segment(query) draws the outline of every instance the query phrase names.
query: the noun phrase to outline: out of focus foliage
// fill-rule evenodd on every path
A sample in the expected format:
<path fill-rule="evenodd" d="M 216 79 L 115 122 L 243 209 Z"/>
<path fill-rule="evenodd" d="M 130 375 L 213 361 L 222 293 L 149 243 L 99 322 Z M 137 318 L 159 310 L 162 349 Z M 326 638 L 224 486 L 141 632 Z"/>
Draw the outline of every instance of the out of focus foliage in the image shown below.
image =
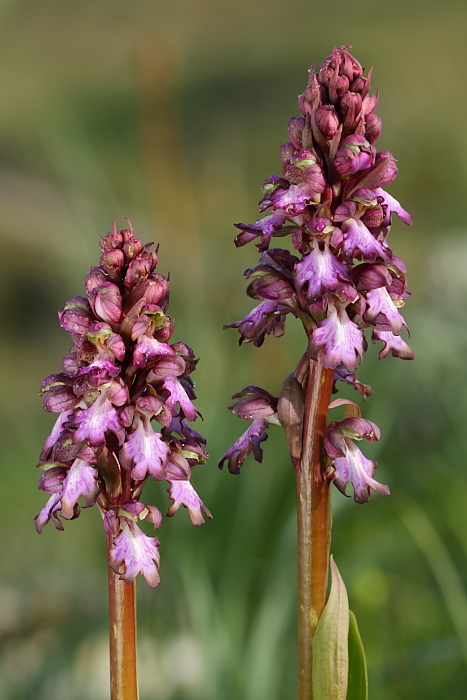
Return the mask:
<path fill-rule="evenodd" d="M 78 2 L 6 0 L 0 5 L 0 216 L 1 396 L 2 562 L 0 584 L 0 696 L 5 700 L 100 700 L 108 697 L 105 546 L 95 513 L 86 511 L 61 534 L 50 527 L 39 538 L 32 521 L 45 499 L 36 489 L 35 461 L 54 418 L 41 411 L 38 391 L 41 379 L 56 370 L 68 345 L 67 333 L 59 329 L 56 312 L 68 298 L 82 292 L 83 275 L 98 261 L 98 239 L 108 231 L 113 218 L 130 217 L 140 238 L 160 242 L 161 271 L 172 273 L 172 311 L 182 336 L 201 358 L 195 376 L 212 460 L 195 475 L 195 486 L 215 516 L 213 522 L 195 530 L 184 517 L 165 522 L 160 533 L 163 564 L 158 590 L 139 584 L 141 700 L 288 700 L 296 695 L 294 478 L 279 429 L 268 439 L 264 464 L 246 463 L 240 478 L 218 471 L 215 462 L 244 426 L 224 409 L 232 393 L 252 382 L 276 393 L 304 349 L 301 331 L 291 323 L 284 339 L 268 339 L 262 348 L 238 347 L 236 331 L 222 331 L 222 325 L 242 317 L 251 304 L 244 294 L 243 270 L 258 260 L 254 246 L 235 251 L 233 222 L 255 220 L 260 182 L 278 169 L 278 151 L 312 60 L 326 57 L 334 45 L 352 45 L 354 54 L 367 68 L 375 64 L 373 87 L 380 89 L 381 144 L 399 159 L 400 175 L 390 190 L 415 217 L 411 230 L 396 221 L 391 236 L 396 251 L 407 261 L 413 296 L 405 310 L 417 362 L 379 361 L 371 351 L 359 376 L 375 390 L 363 411 L 382 428 L 382 441 L 366 452 L 379 461 L 379 479 L 391 486 L 392 496 L 361 506 L 335 492 L 333 554 L 346 582 L 367 652 L 372 700 L 461 700 L 467 694 L 467 390 L 467 274 L 467 247 L 465 214 L 467 131 L 462 127 L 467 108 L 465 84 L 467 5 L 455 0 L 416 2 L 362 0 L 319 3 L 312 0 L 219 2 L 214 0 L 98 0 Z M 169 502 L 163 486 L 150 495 L 162 510 Z"/>

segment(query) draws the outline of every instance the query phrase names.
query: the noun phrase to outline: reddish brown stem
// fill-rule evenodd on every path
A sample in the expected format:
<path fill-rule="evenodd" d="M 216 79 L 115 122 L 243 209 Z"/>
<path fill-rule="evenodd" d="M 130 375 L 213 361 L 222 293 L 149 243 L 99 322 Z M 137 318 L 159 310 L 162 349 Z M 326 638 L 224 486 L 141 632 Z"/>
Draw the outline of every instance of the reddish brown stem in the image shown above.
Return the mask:
<path fill-rule="evenodd" d="M 138 700 L 137 662 L 136 647 L 136 585 L 134 580 L 130 585 L 126 583 L 108 566 L 109 596 L 109 636 L 111 700 Z M 116 508 L 131 498 L 131 482 L 129 473 L 121 470 L 121 491 L 117 491 L 113 494 L 112 505 Z M 107 552 L 109 557 L 112 544 L 112 537 L 107 535 Z"/>
<path fill-rule="evenodd" d="M 136 591 L 135 582 L 128 584 L 119 579 L 118 575 L 108 566 L 109 592 L 109 635 L 111 700 L 138 700 L 137 666 L 136 649 Z M 111 542 L 108 536 L 107 543 L 109 550 Z"/>
<path fill-rule="evenodd" d="M 323 475 L 323 439 L 326 426 L 328 409 L 333 384 L 334 370 L 325 368 L 318 362 L 310 360 L 306 390 L 301 459 L 296 467 L 298 547 L 299 679 L 298 700 L 313 700 L 312 681 L 312 645 L 317 623 L 326 602 L 331 533 L 330 482 Z"/>

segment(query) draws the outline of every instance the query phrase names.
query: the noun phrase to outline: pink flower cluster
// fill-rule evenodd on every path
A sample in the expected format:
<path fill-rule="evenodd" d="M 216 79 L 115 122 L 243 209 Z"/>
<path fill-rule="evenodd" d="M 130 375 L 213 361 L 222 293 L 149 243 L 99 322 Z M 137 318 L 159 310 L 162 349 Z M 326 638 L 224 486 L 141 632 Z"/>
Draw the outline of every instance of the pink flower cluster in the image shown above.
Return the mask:
<path fill-rule="evenodd" d="M 413 352 L 401 335 L 408 328 L 400 310 L 408 296 L 405 264 L 393 252 L 387 241 L 394 212 L 407 224 L 411 224 L 411 217 L 394 198 L 383 189 L 396 178 L 397 172 L 395 158 L 387 151 L 378 151 L 374 145 L 381 132 L 381 120 L 374 112 L 379 98 L 370 92 L 371 70 L 366 77 L 359 62 L 343 47 L 334 50 L 317 71 L 310 70 L 307 88 L 299 98 L 300 117 L 291 119 L 288 126 L 289 140 L 280 150 L 282 173 L 265 179 L 260 209 L 266 216 L 253 224 L 235 224 L 241 230 L 234 241 L 238 247 L 254 240 L 261 254 L 259 265 L 244 272 L 249 282 L 247 294 L 259 303 L 246 317 L 228 326 L 239 329 L 241 343 L 262 344 L 266 335 L 280 336 L 285 332 L 285 316 L 292 314 L 301 320 L 307 335 L 307 356 L 335 372 L 335 378 L 351 383 L 365 398 L 372 390 L 358 381 L 355 371 L 367 349 L 366 329 L 371 329 L 373 343 L 381 342 L 380 359 L 391 354 L 403 359 L 413 359 Z M 295 251 L 270 247 L 272 239 L 289 237 Z M 332 453 L 334 460 L 350 459 L 353 447 L 346 442 L 346 457 Z M 357 500 L 363 498 L 361 485 L 352 478 Z M 265 440 L 264 424 L 262 433 L 254 432 Z M 336 486 L 344 481 L 335 475 Z M 225 454 L 232 464 L 231 450 Z"/>
<path fill-rule="evenodd" d="M 89 272 L 86 278 L 86 295 L 72 298 L 59 313 L 60 324 L 69 333 L 73 343 L 71 350 L 63 359 L 62 372 L 47 377 L 42 384 L 43 407 L 59 416 L 41 452 L 39 465 L 42 471 L 38 487 L 50 495 L 47 503 L 35 519 L 38 532 L 51 518 L 57 529 L 63 530 L 61 519 L 72 520 L 80 514 L 79 498 L 84 498 L 84 508 L 97 504 L 103 516 L 104 528 L 111 541 L 109 564 L 128 584 L 141 572 L 151 587 L 159 582 L 159 541 L 141 531 L 138 520 L 146 519 L 157 529 L 162 517 L 157 507 L 140 503 L 141 492 L 148 478 L 167 481 L 172 502 L 167 514 L 171 516 L 183 505 L 188 509 L 193 525 L 204 523 L 202 512 L 212 517 L 190 483 L 191 468 L 206 461 L 205 440 L 187 424 L 199 415 L 192 401 L 196 398 L 191 377 L 197 361 L 191 348 L 182 342 L 170 343 L 175 324 L 167 314 L 169 291 L 168 279 L 156 272 L 158 253 L 135 237 L 131 228 L 118 231 L 114 222 L 111 232 L 100 240 L 101 256 L 100 265 Z"/>
<path fill-rule="evenodd" d="M 289 124 L 289 141 L 281 149 L 282 176 L 274 175 L 264 182 L 260 210 L 271 212 L 253 225 L 236 224 L 241 231 L 234 242 L 240 247 L 253 240 L 262 253 L 259 266 L 245 272 L 251 282 L 246 293 L 261 302 L 245 318 L 228 326 L 239 328 L 240 341 L 261 345 L 266 334 L 282 335 L 286 316 L 289 312 L 303 320 L 309 339 L 309 356 L 320 361 L 327 369 L 343 367 L 352 372 L 357 368 L 367 347 L 363 329 L 371 328 L 373 342 L 382 341 L 381 359 L 390 353 L 404 359 L 412 359 L 413 353 L 401 336 L 402 329 L 407 327 L 399 309 L 409 295 L 406 289 L 406 269 L 402 260 L 394 255 L 387 241 L 394 211 L 407 224 L 411 224 L 411 217 L 383 187 L 396 179 L 397 169 L 392 153 L 377 150 L 373 144 L 381 133 L 381 120 L 374 113 L 378 98 L 370 93 L 370 76 L 364 78 L 362 66 L 344 48 L 339 48 L 324 61 L 318 73 L 310 71 L 308 87 L 298 100 L 303 117 L 292 119 Z M 291 235 L 296 255 L 282 249 L 269 249 L 273 237 L 283 237 Z"/>

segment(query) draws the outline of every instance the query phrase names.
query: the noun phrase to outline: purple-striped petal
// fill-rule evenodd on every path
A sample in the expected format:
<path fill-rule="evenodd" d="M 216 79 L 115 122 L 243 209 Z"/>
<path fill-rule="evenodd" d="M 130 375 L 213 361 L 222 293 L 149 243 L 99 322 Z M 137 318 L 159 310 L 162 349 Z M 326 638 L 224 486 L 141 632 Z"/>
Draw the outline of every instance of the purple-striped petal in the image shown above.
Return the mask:
<path fill-rule="evenodd" d="M 379 360 L 384 358 L 391 353 L 394 357 L 398 357 L 402 359 L 411 360 L 415 357 L 414 352 L 402 338 L 401 336 L 397 336 L 389 331 L 374 330 L 372 336 L 372 342 L 383 341 L 383 346 L 379 354 Z"/>
<path fill-rule="evenodd" d="M 149 417 L 136 412 L 134 422 L 136 429 L 129 435 L 120 452 L 120 457 L 123 467 L 131 471 L 131 478 L 138 481 L 145 478 L 148 474 L 157 480 L 163 480 L 166 476 L 165 466 L 169 456 L 169 446 L 162 438 L 161 434 L 154 431 Z"/>
<path fill-rule="evenodd" d="M 177 512 L 181 505 L 185 506 L 188 510 L 193 525 L 197 526 L 201 525 L 205 522 L 201 511 L 203 511 L 209 519 L 212 519 L 212 515 L 206 507 L 188 480 L 169 480 L 170 486 L 168 490 L 170 498 L 174 501 L 169 508 L 167 515 L 172 516 Z"/>
<path fill-rule="evenodd" d="M 351 439 L 344 437 L 346 445 L 346 452 L 344 456 L 334 458 L 333 463 L 335 469 L 334 478 L 334 482 L 338 489 L 346 496 L 345 490 L 347 483 L 351 483 L 354 489 L 354 500 L 358 503 L 362 503 L 367 502 L 370 496 L 370 488 L 384 495 L 389 495 L 390 491 L 388 486 L 379 483 L 373 478 L 376 471 L 377 464 L 375 461 L 367 459 Z"/>
<path fill-rule="evenodd" d="M 177 415 L 178 413 L 176 406 L 178 402 L 184 415 L 187 420 L 194 421 L 198 415 L 195 407 L 189 398 L 181 382 L 176 377 L 165 377 L 163 384 L 163 388 L 170 392 L 170 396 L 165 401 L 165 406 L 169 408 L 173 415 Z"/>
<path fill-rule="evenodd" d="M 61 514 L 63 518 L 68 520 L 73 518 L 75 505 L 81 496 L 85 497 L 85 507 L 90 507 L 94 504 L 99 493 L 99 486 L 97 482 L 97 469 L 87 462 L 80 459 L 76 459 L 69 470 L 63 484 L 63 489 L 61 497 Z"/>
<path fill-rule="evenodd" d="M 239 474 L 241 466 L 249 454 L 253 452 L 255 460 L 262 463 L 262 450 L 260 443 L 266 440 L 268 436 L 266 430 L 267 426 L 265 418 L 259 418 L 254 420 L 249 427 L 225 453 L 219 462 L 219 468 L 222 469 L 225 461 L 228 461 L 228 469 L 233 474 Z"/>
<path fill-rule="evenodd" d="M 334 292 L 338 290 L 343 280 L 350 281 L 346 267 L 333 255 L 329 248 L 329 243 L 327 239 L 320 247 L 319 243 L 315 242 L 312 252 L 295 266 L 294 275 L 294 280 L 298 291 L 305 286 L 306 290 L 307 299 L 313 301 L 321 297 L 326 292 Z"/>
<path fill-rule="evenodd" d="M 399 312 L 388 292 L 386 287 L 380 287 L 378 288 L 369 290 L 366 295 L 368 306 L 364 315 L 364 320 L 370 325 L 384 331 L 391 331 L 395 335 L 400 335 L 402 329 L 406 324 L 403 317 Z"/>
<path fill-rule="evenodd" d="M 119 419 L 118 413 L 109 398 L 109 390 L 105 389 L 99 396 L 93 404 L 87 409 L 76 411 L 76 415 L 75 422 L 78 426 L 74 433 L 74 438 L 75 442 L 83 442 L 88 440 L 90 445 L 94 447 L 105 445 L 105 432 L 109 430 L 115 434 L 120 441 L 123 436 L 123 431 Z"/>
<path fill-rule="evenodd" d="M 390 215 L 392 212 L 396 212 L 401 220 L 408 225 L 412 225 L 412 218 L 410 214 L 402 207 L 398 201 L 388 193 L 380 188 L 375 189 L 375 194 L 383 199 L 382 206 L 383 204 L 383 210 L 386 205 L 387 209 L 385 213 L 385 222 L 387 218 L 389 225 L 391 219 Z"/>
<path fill-rule="evenodd" d="M 355 257 L 360 257 L 366 262 L 372 263 L 379 259 L 387 263 L 390 259 L 390 256 L 383 248 L 381 243 L 375 239 L 369 230 L 361 220 L 356 218 L 348 218 L 342 224 L 343 240 L 342 249 L 347 258 L 351 259 Z"/>
<path fill-rule="evenodd" d="M 135 347 L 133 357 L 133 362 L 136 367 L 141 368 L 145 366 L 150 358 L 158 356 L 169 355 L 175 354 L 172 348 L 167 344 L 159 341 L 154 338 L 150 338 L 147 336 L 142 336 Z"/>
<path fill-rule="evenodd" d="M 60 509 L 60 496 L 56 494 L 52 494 L 46 504 L 35 518 L 35 524 L 37 532 L 41 534 L 44 527 L 51 517 L 57 530 L 64 530 L 63 526 L 57 514 Z"/>
<path fill-rule="evenodd" d="M 328 315 L 313 332 L 309 344 L 309 353 L 312 358 L 320 361 L 325 368 L 336 368 L 342 364 L 350 371 L 356 370 L 366 349 L 366 343 L 363 333 L 353 321 L 351 321 L 346 311 L 346 305 L 329 302 L 328 307 Z"/>
<path fill-rule="evenodd" d="M 149 586 L 154 587 L 158 585 L 160 579 L 158 569 L 160 563 L 159 542 L 157 538 L 148 536 L 133 522 L 125 517 L 120 517 L 121 532 L 113 541 L 113 545 L 110 551 L 109 566 L 127 583 L 131 583 L 139 573 L 143 574 Z M 124 570 L 121 572 L 122 565 Z"/>
<path fill-rule="evenodd" d="M 40 463 L 45 462 L 49 456 L 51 451 L 53 447 L 57 441 L 64 428 L 64 425 L 73 412 L 73 408 L 69 410 L 64 412 L 60 415 L 55 423 L 51 433 L 47 438 L 42 449 L 40 456 Z"/>

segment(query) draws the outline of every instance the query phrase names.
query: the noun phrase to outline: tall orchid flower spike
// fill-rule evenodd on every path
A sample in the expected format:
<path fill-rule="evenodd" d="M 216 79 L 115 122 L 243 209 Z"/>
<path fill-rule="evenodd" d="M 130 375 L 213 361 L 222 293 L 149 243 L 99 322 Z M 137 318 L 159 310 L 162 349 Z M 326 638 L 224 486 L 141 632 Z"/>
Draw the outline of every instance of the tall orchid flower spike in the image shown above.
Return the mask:
<path fill-rule="evenodd" d="M 80 499 L 84 499 L 83 508 L 98 505 L 107 537 L 111 606 L 111 648 L 122 650 L 120 632 L 129 647 L 135 640 L 117 625 L 126 623 L 121 610 L 130 610 L 134 579 L 140 572 L 152 588 L 159 583 L 159 540 L 140 529 L 140 521 L 147 520 L 155 529 L 160 526 L 162 517 L 158 507 L 140 502 L 146 480 L 166 481 L 172 503 L 166 515 L 173 516 L 182 504 L 187 508 L 194 526 L 204 523 L 203 515 L 212 517 L 190 483 L 192 467 L 206 462 L 205 439 L 187 425 L 199 415 L 192 402 L 195 397 L 191 375 L 198 363 L 190 347 L 180 342 L 170 343 L 175 324 L 168 314 L 169 280 L 156 271 L 159 254 L 134 236 L 132 227 L 118 231 L 114 222 L 111 232 L 100 240 L 101 256 L 99 266 L 93 268 L 86 277 L 86 295 L 72 298 L 59 313 L 60 324 L 70 334 L 73 345 L 63 360 L 61 373 L 48 376 L 42 384 L 43 407 L 58 415 L 55 425 L 42 450 L 39 465 L 42 471 L 38 487 L 50 497 L 35 520 L 39 534 L 50 518 L 58 530 L 64 530 L 62 521 L 77 518 L 80 513 Z M 134 696 L 121 695 L 114 674 L 112 700 Z M 118 675 L 125 666 L 125 658 L 114 658 L 114 671 Z M 134 673 L 130 685 L 137 683 Z"/>
<path fill-rule="evenodd" d="M 412 218 L 396 199 L 384 189 L 397 175 L 396 160 L 389 151 L 378 151 L 375 144 L 382 130 L 381 120 L 374 112 L 379 98 L 370 92 L 370 77 L 345 47 L 335 48 L 317 71 L 310 69 L 308 83 L 298 102 L 301 116 L 292 118 L 288 126 L 288 142 L 280 148 L 281 172 L 264 180 L 259 208 L 266 215 L 254 224 L 235 224 L 240 231 L 235 240 L 237 248 L 253 241 L 260 252 L 259 265 L 244 272 L 249 281 L 247 292 L 258 305 L 241 320 L 224 327 L 238 328 L 241 342 L 261 346 L 267 335 L 283 336 L 287 316 L 293 315 L 302 322 L 305 332 L 304 354 L 294 373 L 284 381 L 279 401 L 259 387 L 250 387 L 235 398 L 241 399 L 229 408 L 241 418 L 252 418 L 252 424 L 219 461 L 221 469 L 225 461 L 235 475 L 251 451 L 259 462 L 263 455 L 260 443 L 266 439 L 268 424 L 279 422 L 284 429 L 297 481 L 299 609 L 299 700 L 310 700 L 314 695 L 328 699 L 312 670 L 315 651 L 322 666 L 322 650 L 314 651 L 314 639 L 327 598 L 331 527 L 328 490 L 332 481 L 343 494 L 350 481 L 357 504 L 367 502 L 372 489 L 386 496 L 390 489 L 375 480 L 376 462 L 365 458 L 354 441 L 379 439 L 379 430 L 372 422 L 362 418 L 354 403 L 337 399 L 347 405 L 344 420 L 326 425 L 331 392 L 336 392 L 339 381 L 352 384 L 365 400 L 372 392 L 371 387 L 359 381 L 356 372 L 368 348 L 368 328 L 373 343 L 381 342 L 380 359 L 390 354 L 405 360 L 415 356 L 402 336 L 409 330 L 400 310 L 408 296 L 405 264 L 393 252 L 388 241 L 393 212 L 408 226 Z M 347 674 L 336 681 L 337 697 L 346 697 Z M 285 240 L 290 237 L 290 249 L 272 247 L 274 238 Z"/>

